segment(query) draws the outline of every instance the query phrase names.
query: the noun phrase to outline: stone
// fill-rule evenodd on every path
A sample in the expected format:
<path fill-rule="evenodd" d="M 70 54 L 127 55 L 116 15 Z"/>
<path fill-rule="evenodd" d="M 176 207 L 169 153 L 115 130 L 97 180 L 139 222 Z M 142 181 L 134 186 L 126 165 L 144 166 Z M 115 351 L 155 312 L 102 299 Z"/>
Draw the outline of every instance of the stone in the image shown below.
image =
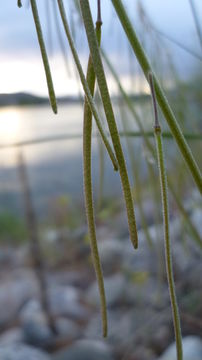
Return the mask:
<path fill-rule="evenodd" d="M 60 285 L 58 286 L 52 286 L 48 291 L 49 300 L 51 313 L 54 317 L 61 317 L 66 316 L 74 320 L 82 321 L 87 319 L 89 315 L 89 311 L 80 303 L 80 299 L 81 295 L 79 290 L 72 286 L 67 286 Z M 21 312 L 21 319 L 25 318 L 27 321 L 31 316 L 31 318 L 41 311 L 41 307 L 39 301 L 35 299 L 33 299 L 24 306 Z"/>
<path fill-rule="evenodd" d="M 98 243 L 99 245 L 99 252 L 102 264 L 104 271 L 105 274 L 110 274 L 114 269 L 119 268 L 122 262 L 125 250 L 125 241 L 121 241 L 117 239 L 110 239 L 102 240 L 104 241 Z"/>
<path fill-rule="evenodd" d="M 201 360 L 202 358 L 202 341 L 199 337 L 193 336 L 188 336 L 183 339 L 183 360 Z M 176 360 L 176 344 L 172 343 L 163 354 L 159 359 L 160 360 Z"/>
<path fill-rule="evenodd" d="M 113 360 L 113 358 L 109 346 L 102 341 L 94 340 L 77 340 L 73 345 L 53 356 L 53 360 L 96 360 Z"/>
<path fill-rule="evenodd" d="M 0 287 L 0 328 L 4 328 L 6 326 L 15 319 L 18 315 L 19 311 L 25 302 L 29 300 L 32 296 L 37 294 L 38 289 L 36 280 L 34 276 L 31 272 L 27 271 L 22 271 L 16 273 L 12 278 L 5 281 Z"/>
<path fill-rule="evenodd" d="M 32 300 L 27 304 L 25 306 L 21 312 L 21 319 L 24 337 L 25 340 L 28 344 L 43 348 L 48 346 L 56 340 L 59 339 L 66 338 L 71 341 L 79 337 L 81 333 L 78 325 L 72 320 L 63 318 L 59 318 L 55 319 L 56 328 L 58 332 L 56 336 L 53 334 L 47 324 L 46 319 L 42 310 L 40 304 L 37 300 Z"/>
<path fill-rule="evenodd" d="M 87 319 L 89 315 L 89 313 L 85 307 L 80 303 L 80 294 L 79 290 L 72 286 L 55 286 L 57 287 L 52 287 L 49 291 L 50 305 L 51 311 L 54 316 L 67 316 L 72 319 L 74 320 L 83 321 Z"/>
<path fill-rule="evenodd" d="M 15 327 L 17 328 L 13 328 L 6 331 L 0 336 L 0 346 L 3 345 L 15 344 L 19 344 L 24 342 L 24 338 L 22 329 Z"/>
<path fill-rule="evenodd" d="M 32 347 L 26 345 L 18 344 L 12 344 L 14 345 L 8 344 L 10 345 L 0 345 L 0 359 L 3 360 L 50 360 L 50 357 L 46 354 Z"/>

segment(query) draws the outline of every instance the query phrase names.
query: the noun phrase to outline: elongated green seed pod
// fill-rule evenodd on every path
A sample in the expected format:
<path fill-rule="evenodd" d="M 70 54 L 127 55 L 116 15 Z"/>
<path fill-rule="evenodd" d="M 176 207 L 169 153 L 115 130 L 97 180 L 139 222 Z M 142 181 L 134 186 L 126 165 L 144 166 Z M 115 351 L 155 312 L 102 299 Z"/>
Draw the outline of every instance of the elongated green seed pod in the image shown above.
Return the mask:
<path fill-rule="evenodd" d="M 130 139 L 126 136 L 126 141 L 131 167 L 132 172 L 134 181 L 133 181 L 137 189 L 136 194 L 136 201 L 138 209 L 139 209 L 140 217 L 141 222 L 143 231 L 144 231 L 145 237 L 147 241 L 149 246 L 151 247 L 153 246 L 152 241 L 152 239 L 149 230 L 148 232 L 148 227 L 143 208 L 142 189 L 142 185 L 140 181 L 139 167 L 137 166 L 134 154 L 134 150 L 131 143 L 130 144 Z M 120 111 L 122 124 L 123 128 L 123 131 L 126 135 L 127 131 L 126 118 L 127 118 L 125 113 L 120 104 Z"/>
<path fill-rule="evenodd" d="M 185 139 L 177 121 L 173 112 L 172 111 L 164 93 L 158 81 L 157 77 L 153 74 L 154 81 L 154 85 L 156 93 L 157 100 L 160 107 L 169 126 L 172 133 L 188 167 L 194 179 L 196 185 L 202 194 L 202 177 L 200 171 L 191 151 L 191 150 Z M 147 57 L 142 47 L 124 7 L 121 0 L 111 0 L 121 23 L 124 30 L 141 67 L 144 73 L 147 80 L 149 71 L 153 72 L 151 66 Z"/>
<path fill-rule="evenodd" d="M 138 239 L 135 216 L 131 191 L 124 157 L 119 136 L 118 131 L 115 120 L 106 80 L 101 58 L 97 41 L 94 29 L 92 17 L 88 0 L 80 0 L 81 11 L 84 22 L 90 50 L 94 68 L 105 112 L 114 148 L 119 167 L 120 174 L 126 207 L 131 241 L 135 249 L 138 247 Z"/>
<path fill-rule="evenodd" d="M 99 288 L 101 308 L 102 318 L 103 336 L 106 337 L 107 335 L 107 316 L 106 301 L 104 285 L 102 270 L 98 249 L 96 235 L 93 201 L 91 166 L 91 149 L 92 127 L 92 115 L 91 110 L 89 106 L 87 98 L 85 98 L 84 109 L 83 139 L 83 161 L 84 183 L 85 204 L 89 235 L 91 247 L 91 251 L 95 270 Z M 89 86 L 92 96 L 94 95 L 95 79 L 95 75 L 91 57 L 89 56 L 88 66 L 87 71 L 87 82 Z M 100 43 L 101 33 L 101 23 L 97 21 L 96 26 L 96 32 L 99 44 Z"/>
<path fill-rule="evenodd" d="M 161 132 L 161 128 L 158 121 L 158 116 L 154 84 L 153 80 L 153 76 L 150 71 L 148 76 L 151 89 L 151 93 L 153 102 L 155 121 L 154 131 L 156 143 L 156 147 L 158 162 L 159 173 L 161 192 L 162 203 L 163 215 L 164 233 L 165 253 L 166 265 L 168 284 L 169 289 L 172 312 L 173 316 L 173 320 L 176 342 L 177 360 L 183 360 L 182 338 L 181 333 L 180 321 L 178 308 L 176 296 L 174 278 L 173 273 L 172 258 L 170 237 L 169 220 L 169 208 L 168 201 L 167 180 L 164 156 L 163 149 Z"/>
<path fill-rule="evenodd" d="M 163 212 L 164 226 L 165 253 L 167 274 L 171 304 L 173 316 L 173 321 L 175 333 L 177 353 L 177 360 L 182 360 L 183 358 L 182 342 L 181 335 L 181 331 L 179 314 L 176 296 L 175 289 L 174 279 L 173 274 L 172 259 L 170 239 L 169 222 L 168 196 L 167 193 L 167 180 L 165 170 L 163 151 L 161 132 L 160 128 L 155 127 L 155 134 L 158 162 L 159 171 L 161 187 L 161 192 Z"/>
<path fill-rule="evenodd" d="M 114 167 L 115 172 L 116 171 L 118 170 L 118 166 L 117 161 L 112 149 L 102 128 L 101 122 L 98 115 L 95 104 L 90 92 L 87 81 L 86 82 L 85 76 L 83 72 L 82 67 L 80 63 L 78 55 L 76 51 L 72 37 L 70 31 L 66 15 L 64 5 L 62 0 L 57 0 L 60 13 L 64 28 L 67 37 L 72 53 L 75 63 L 77 67 L 82 85 L 87 99 L 92 113 L 95 119 L 98 128 L 100 132 L 101 136 L 109 155 Z"/>
<path fill-rule="evenodd" d="M 43 35 L 41 26 L 37 7 L 36 0 L 30 0 L 31 4 L 32 11 L 36 29 L 39 44 L 41 52 L 43 62 L 45 71 L 48 89 L 50 102 L 52 109 L 55 114 L 57 113 L 57 106 L 54 88 L 51 73 L 47 54 L 45 44 L 43 39 Z"/>

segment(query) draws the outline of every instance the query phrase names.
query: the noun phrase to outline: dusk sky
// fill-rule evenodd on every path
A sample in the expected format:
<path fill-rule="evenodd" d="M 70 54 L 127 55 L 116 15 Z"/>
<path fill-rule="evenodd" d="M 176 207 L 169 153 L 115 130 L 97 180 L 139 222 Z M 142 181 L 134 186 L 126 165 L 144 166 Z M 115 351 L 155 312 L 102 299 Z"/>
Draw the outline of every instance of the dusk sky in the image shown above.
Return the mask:
<path fill-rule="evenodd" d="M 17 6 L 17 0 L 7 0 L 2 3 L 0 18 L 0 93 L 7 93 L 11 92 L 24 91 L 47 96 L 46 83 L 34 25 L 31 10 L 28 4 L 28 0 L 22 0 L 23 6 L 20 10 Z M 149 16 L 156 28 L 171 36 L 191 49 L 195 50 L 199 54 L 201 54 L 201 50 L 197 35 L 193 18 L 190 8 L 189 0 L 142 0 L 141 3 L 145 8 Z M 76 94 L 78 90 L 77 82 L 75 80 L 71 54 L 67 45 L 67 51 L 70 74 L 67 74 L 56 35 L 56 31 L 53 16 L 53 0 L 38 0 L 39 13 L 43 27 L 47 48 L 49 52 L 50 63 L 55 86 L 56 94 L 59 95 Z M 123 44 L 124 50 L 126 47 L 125 36 L 118 23 L 115 19 L 115 13 L 110 0 L 102 0 L 103 18 L 103 46 L 111 57 L 114 59 L 118 58 L 117 64 L 120 74 L 124 72 L 125 64 L 124 66 L 125 56 L 123 51 L 120 58 L 120 50 L 117 46 Z M 192 68 L 200 63 L 182 50 L 177 50 L 176 46 L 165 40 L 164 41 L 178 58 L 176 63 L 184 62 L 185 70 Z M 80 28 L 77 35 L 77 47 L 80 52 L 84 66 L 87 56 L 87 47 L 82 34 L 82 28 Z M 139 21 L 137 21 L 137 0 L 122 0 L 128 9 L 131 17 L 139 30 Z M 51 24 L 52 44 L 50 41 L 51 35 L 48 35 L 47 14 L 47 1 L 49 1 L 51 6 Z M 195 5 L 197 9 L 199 18 L 202 18 L 202 0 L 195 0 Z M 71 0 L 64 0 L 69 17 L 71 9 L 73 8 Z M 95 16 L 96 0 L 91 0 L 93 11 Z M 72 11 L 70 15 L 76 18 L 76 14 L 72 15 Z M 126 79 L 128 74 L 124 73 Z"/>

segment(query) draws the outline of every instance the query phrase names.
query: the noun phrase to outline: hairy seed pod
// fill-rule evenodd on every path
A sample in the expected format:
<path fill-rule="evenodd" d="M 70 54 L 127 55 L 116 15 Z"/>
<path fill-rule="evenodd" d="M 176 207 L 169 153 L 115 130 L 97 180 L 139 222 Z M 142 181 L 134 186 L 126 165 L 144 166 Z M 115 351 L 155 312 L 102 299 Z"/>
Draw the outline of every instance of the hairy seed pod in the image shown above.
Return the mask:
<path fill-rule="evenodd" d="M 171 305 L 173 317 L 173 322 L 175 333 L 176 342 L 177 360 L 183 360 L 182 338 L 181 333 L 180 321 L 178 308 L 176 296 L 174 278 L 173 273 L 172 258 L 170 237 L 169 220 L 168 192 L 167 189 L 167 180 L 165 164 L 163 149 L 161 132 L 161 128 L 158 119 L 158 115 L 156 99 L 153 77 L 152 73 L 149 72 L 148 76 L 151 89 L 151 93 L 152 97 L 155 121 L 154 130 L 158 163 L 159 175 L 160 180 L 161 194 L 163 214 L 164 235 L 165 253 L 166 265 L 168 284 L 170 296 Z"/>
<path fill-rule="evenodd" d="M 93 196 L 92 186 L 91 165 L 91 155 L 92 123 L 92 115 L 91 110 L 88 104 L 87 98 L 85 98 L 84 109 L 83 139 L 83 162 L 84 184 L 85 206 L 88 225 L 88 229 L 91 247 L 92 257 L 97 279 L 100 296 L 101 310 L 102 318 L 103 336 L 106 337 L 107 335 L 107 314 L 106 301 L 103 276 L 101 264 L 98 249 L 96 235 L 95 221 L 94 217 Z M 91 57 L 90 55 L 89 58 L 87 72 L 87 80 L 92 97 L 94 95 L 95 79 L 95 74 Z M 96 32 L 99 44 L 100 43 L 101 33 L 101 22 L 97 21 L 96 26 Z"/>
<path fill-rule="evenodd" d="M 132 243 L 135 249 L 138 247 L 138 239 L 135 216 L 134 211 L 133 201 L 129 181 L 124 155 L 122 149 L 119 135 L 117 127 L 109 94 L 108 88 L 104 71 L 101 58 L 97 41 L 94 29 L 92 17 L 88 0 L 80 0 L 81 10 L 83 19 L 92 59 L 95 72 L 104 108 L 107 121 L 115 152 L 118 163 L 121 180 L 126 207 L 129 227 L 130 237 Z"/>

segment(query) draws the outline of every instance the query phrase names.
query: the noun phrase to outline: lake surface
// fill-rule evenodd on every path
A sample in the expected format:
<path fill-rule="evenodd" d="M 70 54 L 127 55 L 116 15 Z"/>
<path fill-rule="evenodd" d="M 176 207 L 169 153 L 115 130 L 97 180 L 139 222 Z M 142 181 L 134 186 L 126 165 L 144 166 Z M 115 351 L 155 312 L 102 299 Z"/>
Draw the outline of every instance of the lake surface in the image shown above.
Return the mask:
<path fill-rule="evenodd" d="M 9 107 L 0 109 L 0 193 L 1 207 L 5 208 L 10 207 L 15 207 L 15 203 L 14 198 L 20 193 L 20 189 L 18 169 L 18 161 L 19 151 L 22 151 L 26 161 L 32 192 L 38 208 L 44 201 L 47 205 L 50 197 L 62 194 L 70 194 L 71 198 L 83 199 L 82 170 L 82 137 L 66 139 L 62 141 L 55 141 L 19 147 L 1 148 L 10 144 L 48 137 L 63 135 L 82 135 L 83 111 L 81 104 L 59 105 L 58 115 L 54 115 L 49 106 L 19 107 Z M 105 164 L 105 190 L 111 195 L 116 194 L 121 191 L 119 178 L 118 174 L 114 172 L 108 157 L 105 152 L 104 160 Z M 93 141 L 93 174 L 95 186 L 95 192 L 99 185 L 99 179 L 100 175 L 99 170 L 98 143 L 96 137 Z M 120 117 L 119 108 L 116 104 L 114 108 L 118 124 L 120 124 Z M 136 126 L 127 114 L 130 129 L 136 130 Z M 124 107 L 122 107 L 122 114 L 125 112 Z"/>
<path fill-rule="evenodd" d="M 60 105 L 59 110 L 57 115 L 53 114 L 49 106 L 8 107 L 0 109 L 0 167 L 2 164 L 6 167 L 16 165 L 16 158 L 19 150 L 15 148 L 10 149 L 8 148 L 3 149 L 2 146 L 16 143 L 26 141 L 48 137 L 64 135 L 82 135 L 83 113 L 82 104 L 69 104 L 67 105 Z M 29 163 L 32 164 L 63 155 L 70 156 L 79 154 L 81 152 L 82 142 L 81 138 L 70 138 L 62 141 L 36 144 L 29 146 L 24 146 L 23 150 Z M 123 129 L 120 125 L 120 108 L 116 105 L 114 108 L 119 129 Z M 135 130 L 136 126 L 130 118 L 129 114 L 127 114 L 128 121 L 130 125 L 130 129 Z M 124 115 L 125 110 L 124 106 L 120 106 Z"/>
<path fill-rule="evenodd" d="M 55 136 L 63 134 L 77 134 L 82 133 L 82 107 L 77 104 L 74 105 L 60 106 L 58 115 L 53 114 L 49 106 L 21 107 L 8 107 L 0 110 L 0 145 L 5 145 L 50 136 Z M 54 143 L 43 144 L 23 147 L 23 151 L 26 155 L 28 162 L 32 164 L 46 160 L 44 159 L 55 157 L 65 153 L 70 154 L 77 154 L 80 150 L 80 146 L 81 140 L 71 140 Z M 3 161 L 4 166 L 12 166 L 16 164 L 16 157 L 18 153 L 18 149 L 14 148 L 15 149 L 1 149 L 0 153 L 1 165 Z"/>

